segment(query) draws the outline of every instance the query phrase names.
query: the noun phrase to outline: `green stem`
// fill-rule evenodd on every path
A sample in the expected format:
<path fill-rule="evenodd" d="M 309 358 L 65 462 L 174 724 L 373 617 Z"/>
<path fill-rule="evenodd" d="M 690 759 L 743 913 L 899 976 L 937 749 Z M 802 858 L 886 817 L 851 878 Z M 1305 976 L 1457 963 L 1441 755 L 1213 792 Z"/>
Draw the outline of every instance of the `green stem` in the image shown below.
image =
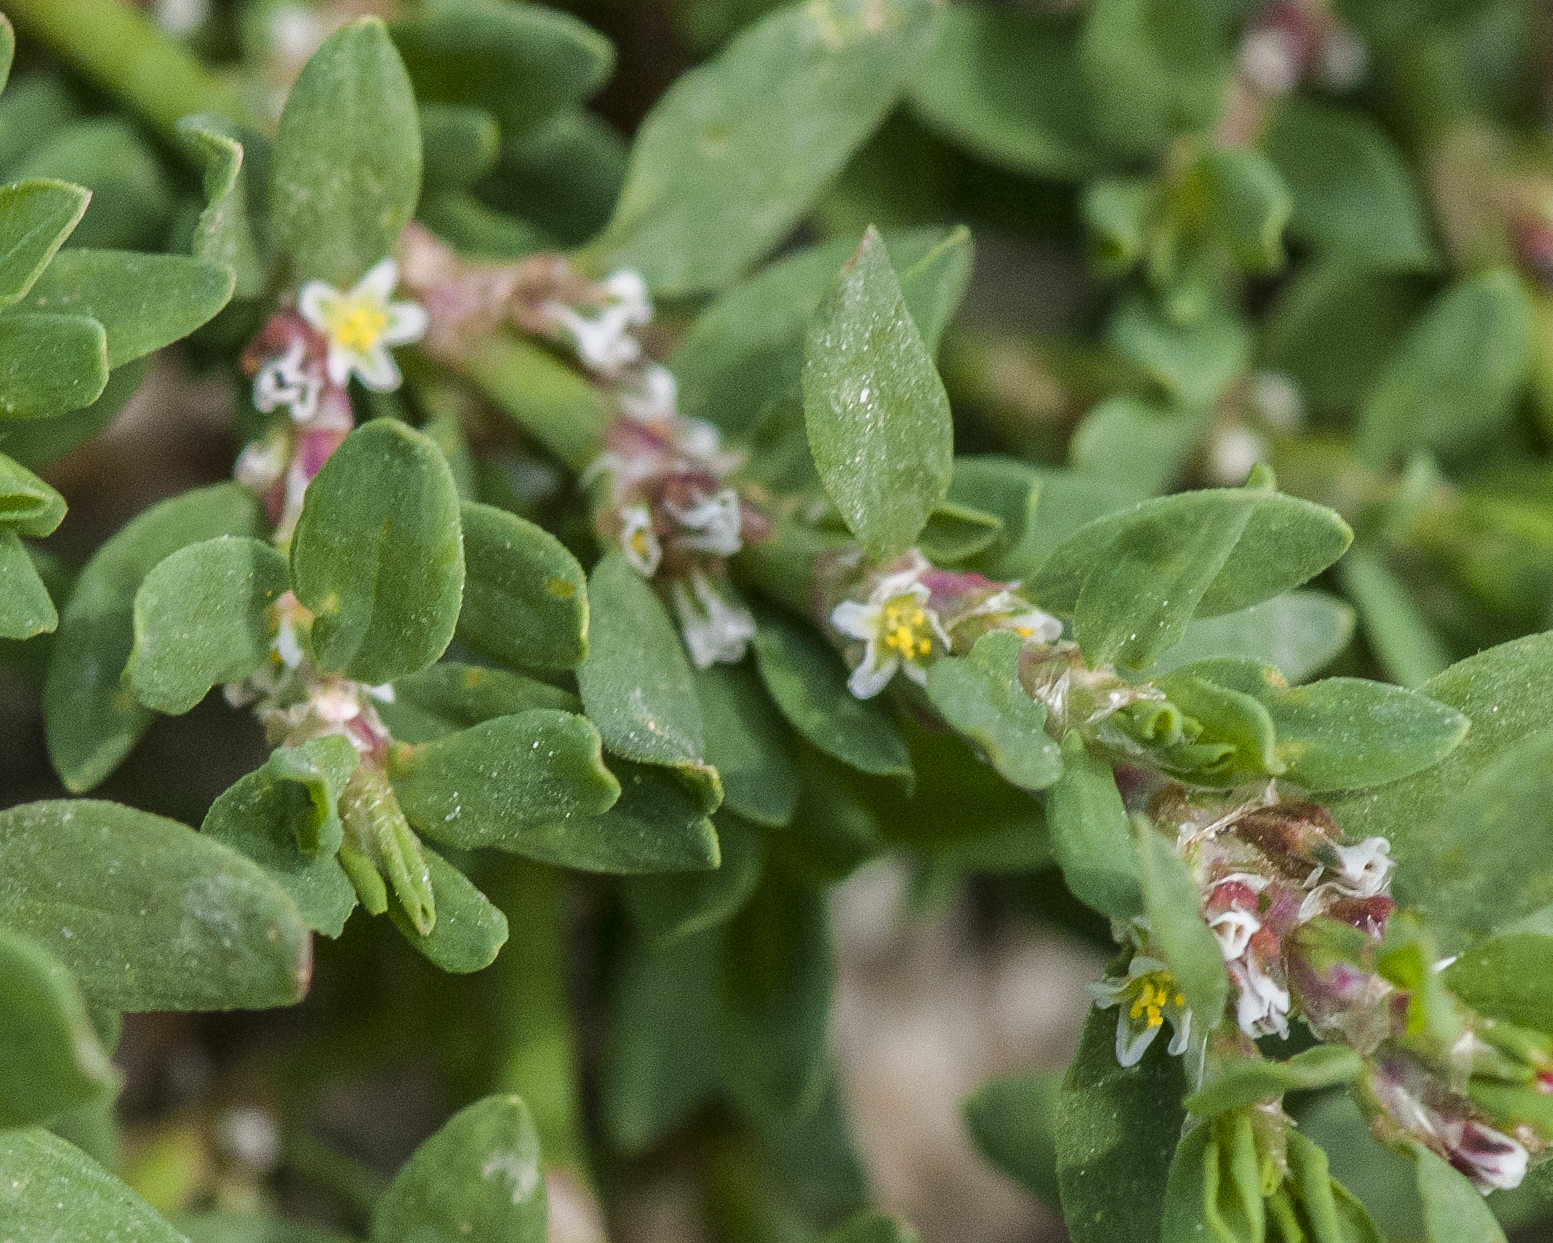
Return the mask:
<path fill-rule="evenodd" d="M 612 415 L 607 401 L 590 382 L 539 346 L 500 331 L 475 343 L 457 367 L 490 401 L 574 469 L 583 470 L 599 452 Z"/>
<path fill-rule="evenodd" d="M 166 135 L 172 136 L 174 123 L 184 115 L 211 111 L 240 122 L 249 118 L 237 88 L 213 76 L 194 55 L 164 34 L 145 13 L 123 0 L 5 0 L 5 11 L 24 32 L 40 40 L 82 73 Z"/>
<path fill-rule="evenodd" d="M 494 965 L 500 998 L 505 1054 L 497 1069 L 494 1090 L 519 1094 L 529 1106 L 539 1134 L 545 1166 L 567 1170 L 590 1189 L 593 1185 L 585 1145 L 580 1096 L 580 1072 L 566 979 L 566 934 L 562 878 L 554 867 L 519 859 L 512 861 L 490 892 L 509 918 L 510 937 Z"/>

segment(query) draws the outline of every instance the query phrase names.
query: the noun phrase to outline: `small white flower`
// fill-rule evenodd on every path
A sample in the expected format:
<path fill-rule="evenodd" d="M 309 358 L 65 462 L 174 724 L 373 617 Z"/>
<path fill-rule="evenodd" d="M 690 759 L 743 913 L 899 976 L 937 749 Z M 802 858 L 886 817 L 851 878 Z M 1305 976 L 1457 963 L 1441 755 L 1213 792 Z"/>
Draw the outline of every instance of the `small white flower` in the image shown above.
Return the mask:
<path fill-rule="evenodd" d="M 636 422 L 650 423 L 668 419 L 675 415 L 677 400 L 677 382 L 672 372 L 664 365 L 653 363 L 644 368 L 637 383 L 619 390 L 619 398 L 622 411 Z"/>
<path fill-rule="evenodd" d="M 628 562 L 642 575 L 649 578 L 656 572 L 662 557 L 662 548 L 653 529 L 650 510 L 644 503 L 625 508 L 621 514 L 622 524 L 619 536 L 619 543 Z"/>
<path fill-rule="evenodd" d="M 1086 991 L 1099 1008 L 1119 1007 L 1115 1056 L 1122 1067 L 1130 1067 L 1139 1061 L 1166 1020 L 1172 1024 L 1173 1036 L 1167 1050 L 1174 1056 L 1186 1051 L 1191 1038 L 1191 1015 L 1184 998 L 1166 964 L 1159 960 L 1140 953 L 1133 956 L 1126 977 L 1109 977 L 1086 986 Z"/>
<path fill-rule="evenodd" d="M 1222 953 L 1227 962 L 1240 957 L 1249 945 L 1251 938 L 1261 927 L 1261 921 L 1253 913 L 1232 907 L 1210 918 L 1208 925 L 1219 942 Z"/>
<path fill-rule="evenodd" d="M 283 356 L 272 359 L 261 367 L 255 378 L 253 393 L 254 406 L 262 413 L 269 413 L 284 405 L 295 422 L 306 423 L 316 415 L 323 386 L 323 377 L 303 366 L 306 349 L 305 341 L 296 340 Z"/>
<path fill-rule="evenodd" d="M 687 507 L 683 507 L 665 499 L 662 506 L 689 534 L 677 534 L 672 541 L 677 547 L 728 557 L 742 548 L 742 517 L 738 493 L 734 488 L 728 487 Z"/>
<path fill-rule="evenodd" d="M 652 309 L 644 279 L 635 271 L 623 270 L 612 275 L 601 284 L 606 299 L 595 317 L 585 316 L 574 308 L 560 302 L 547 302 L 542 307 L 552 320 L 570 333 L 579 358 L 591 370 L 613 373 L 635 362 L 641 355 L 641 345 L 629 331 L 650 321 Z"/>
<path fill-rule="evenodd" d="M 1336 882 L 1352 895 L 1365 898 L 1376 896 L 1386 891 L 1395 863 L 1389 853 L 1390 849 L 1389 840 L 1377 836 L 1366 839 L 1353 847 L 1333 844 L 1338 857 L 1340 879 Z"/>
<path fill-rule="evenodd" d="M 1245 1034 L 1254 1037 L 1275 1034 L 1285 1038 L 1288 1033 L 1288 1014 L 1290 1006 L 1290 995 L 1287 989 L 1262 970 L 1254 956 L 1249 954 L 1227 963 L 1228 969 L 1238 988 L 1236 1012 L 1238 1025 Z"/>
<path fill-rule="evenodd" d="M 931 591 L 919 580 L 930 565 L 914 551 L 906 568 L 881 578 L 866 602 L 843 601 L 833 609 L 830 620 L 837 632 L 865 643 L 864 659 L 853 669 L 847 685 L 856 698 L 867 699 L 881 692 L 899 669 L 918 684 L 925 684 L 927 676 L 925 660 L 937 650 L 941 655 L 950 649 L 950 640 L 935 612 L 928 607 Z"/>
<path fill-rule="evenodd" d="M 262 494 L 268 492 L 286 472 L 290 450 L 289 437 L 282 432 L 263 441 L 250 442 L 241 452 L 234 467 L 234 476 L 237 481 L 254 492 Z"/>
<path fill-rule="evenodd" d="M 342 292 L 319 280 L 309 281 L 298 294 L 298 310 L 306 321 L 326 337 L 328 344 L 327 373 L 333 384 L 344 385 L 354 373 L 368 389 L 391 392 L 403 379 L 389 349 L 419 340 L 427 330 L 428 318 L 424 308 L 415 302 L 390 300 L 398 281 L 398 266 L 391 257 L 374 265 L 350 291 Z"/>
<path fill-rule="evenodd" d="M 699 669 L 706 669 L 717 663 L 736 663 L 743 659 L 749 642 L 755 635 L 755 621 L 748 609 L 739 601 L 729 599 L 717 590 L 700 571 L 692 571 L 690 586 L 682 579 L 675 579 L 671 585 L 671 595 L 692 660 Z"/>
<path fill-rule="evenodd" d="M 1517 1141 L 1497 1130 L 1472 1120 L 1451 1119 L 1444 1121 L 1440 1128 L 1441 1136 L 1451 1155 L 1451 1163 L 1467 1174 L 1479 1191 L 1485 1194 L 1494 1190 L 1510 1190 L 1519 1186 L 1525 1177 L 1529 1162 L 1528 1150 Z"/>
<path fill-rule="evenodd" d="M 1240 49 L 1239 66 L 1242 73 L 1264 92 L 1275 95 L 1287 94 L 1298 84 L 1301 69 L 1299 44 L 1294 35 L 1280 26 L 1264 26 L 1254 30 L 1247 36 Z"/>

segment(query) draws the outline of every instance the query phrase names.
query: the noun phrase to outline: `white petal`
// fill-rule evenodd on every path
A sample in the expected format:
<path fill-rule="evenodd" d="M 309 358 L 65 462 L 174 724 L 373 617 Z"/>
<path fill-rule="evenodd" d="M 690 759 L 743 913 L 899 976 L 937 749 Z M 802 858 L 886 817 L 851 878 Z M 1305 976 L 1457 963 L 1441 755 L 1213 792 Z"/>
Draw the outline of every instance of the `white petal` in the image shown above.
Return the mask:
<path fill-rule="evenodd" d="M 387 346 L 395 346 L 412 343 L 421 339 L 427 330 L 429 318 L 425 309 L 418 303 L 406 301 L 389 302 L 384 309 L 388 319 L 380 338 L 381 343 Z"/>
<path fill-rule="evenodd" d="M 929 677 L 925 667 L 913 661 L 908 661 L 903 664 L 902 670 L 909 679 L 918 685 L 925 686 Z"/>
<path fill-rule="evenodd" d="M 325 332 L 325 326 L 328 316 L 341 299 L 341 294 L 323 281 L 313 280 L 303 285 L 298 296 L 298 311 L 306 322 L 320 332 Z"/>
<path fill-rule="evenodd" d="M 398 388 L 402 380 L 401 373 L 390 352 L 381 345 L 375 345 L 369 350 L 352 352 L 351 366 L 365 387 L 374 391 L 387 392 Z"/>
<path fill-rule="evenodd" d="M 1148 1026 L 1145 1022 L 1140 1029 L 1134 1030 L 1133 1022 L 1129 1017 L 1129 1010 L 1125 1007 L 1119 1011 L 1116 1042 L 1117 1061 L 1123 1068 L 1133 1066 L 1140 1060 L 1161 1029 L 1157 1026 Z"/>
<path fill-rule="evenodd" d="M 849 688 L 855 697 L 862 699 L 869 699 L 881 692 L 889 682 L 897 670 L 899 662 L 897 658 L 893 657 L 876 664 L 867 658 L 853 670 L 848 681 Z"/>
<path fill-rule="evenodd" d="M 387 257 L 375 264 L 358 282 L 351 292 L 354 299 L 368 300 L 379 305 L 387 304 L 398 284 L 399 278 L 398 265 L 393 258 Z"/>
<path fill-rule="evenodd" d="M 877 636 L 882 608 L 876 604 L 863 604 L 853 601 L 843 601 L 834 608 L 830 617 L 831 625 L 841 634 L 860 640 L 872 640 Z"/>

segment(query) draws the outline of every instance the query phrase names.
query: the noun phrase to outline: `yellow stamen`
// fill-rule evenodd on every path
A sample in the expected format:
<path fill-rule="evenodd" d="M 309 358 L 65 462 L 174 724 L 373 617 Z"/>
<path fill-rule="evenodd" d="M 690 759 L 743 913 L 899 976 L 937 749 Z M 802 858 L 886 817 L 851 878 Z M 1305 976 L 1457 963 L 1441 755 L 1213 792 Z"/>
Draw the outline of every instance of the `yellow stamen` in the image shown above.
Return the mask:
<path fill-rule="evenodd" d="M 389 323 L 386 311 L 369 303 L 346 302 L 336 308 L 326 321 L 328 334 L 342 348 L 359 351 L 370 350 L 377 342 Z"/>
<path fill-rule="evenodd" d="M 1129 1010 L 1129 1015 L 1132 1019 L 1145 1018 L 1149 1029 L 1160 1027 L 1164 1020 L 1163 1007 L 1170 1004 L 1180 1007 L 1184 1005 L 1184 998 L 1181 993 L 1173 990 L 1174 980 L 1168 972 L 1152 972 L 1138 978 L 1138 991 Z"/>
<path fill-rule="evenodd" d="M 927 625 L 927 614 L 913 596 L 902 596 L 887 602 L 882 611 L 880 619 L 881 642 L 884 647 L 892 650 L 905 660 L 913 662 L 932 653 L 933 639 L 931 635 L 921 633 Z"/>

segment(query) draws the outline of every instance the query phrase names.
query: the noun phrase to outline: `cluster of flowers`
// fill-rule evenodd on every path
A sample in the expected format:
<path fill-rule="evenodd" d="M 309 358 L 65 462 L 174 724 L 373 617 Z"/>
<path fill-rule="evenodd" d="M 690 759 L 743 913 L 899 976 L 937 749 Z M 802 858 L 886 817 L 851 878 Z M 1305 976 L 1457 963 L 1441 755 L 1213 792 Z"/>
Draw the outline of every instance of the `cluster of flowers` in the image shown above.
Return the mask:
<path fill-rule="evenodd" d="M 398 264 L 388 257 L 373 266 L 350 291 L 340 291 L 316 279 L 302 286 L 295 306 L 276 311 L 241 355 L 241 366 L 253 378 L 252 401 L 261 414 L 283 411 L 290 417 L 277 423 L 268 436 L 245 447 L 236 464 L 236 478 L 262 498 L 279 542 L 285 542 L 294 528 L 308 483 L 355 425 L 347 387 L 352 376 L 374 391 L 393 391 L 402 380 L 390 348 L 418 341 L 427 331 L 428 313 L 419 303 L 391 298 L 399 280 Z"/>
<path fill-rule="evenodd" d="M 1299 1017 L 1323 1042 L 1348 1044 L 1368 1060 L 1362 1091 L 1378 1135 L 1394 1143 L 1422 1142 L 1486 1190 L 1518 1186 L 1534 1153 L 1548 1145 L 1535 1128 L 1495 1111 L 1484 1092 L 1469 1093 L 1468 1079 L 1482 1072 L 1553 1095 L 1553 1040 L 1467 1013 L 1443 1060 L 1407 1042 L 1416 1023 L 1414 990 L 1377 967 L 1396 905 L 1389 893 L 1394 865 L 1386 838 L 1374 837 L 1349 845 L 1327 809 L 1309 801 L 1287 801 L 1277 781 L 1229 792 L 1196 790 L 1147 766 L 1146 749 L 1107 725 L 1122 709 L 1165 698 L 1156 687 L 1123 679 L 1109 668 L 1088 669 L 1057 621 L 1018 595 L 1017 585 L 935 568 L 915 551 L 873 571 L 863 570 L 856 550 L 820 565 L 817 606 L 848 654 L 852 694 L 864 699 L 879 694 L 898 673 L 921 685 L 933 660 L 965 651 L 988 629 L 1010 629 L 1026 640 L 1019 673 L 1023 688 L 1047 707 L 1048 728 L 1059 736 L 1075 728 L 1102 749 L 1126 755 L 1116 775 L 1129 813 L 1169 838 L 1195 878 L 1201 917 L 1218 942 L 1231 988 L 1229 1015 L 1193 1016 L 1144 917 L 1116 927 L 1117 936 L 1130 952 L 1125 970 L 1088 987 L 1097 1006 L 1117 1009 L 1116 1058 L 1123 1067 L 1136 1064 L 1166 1024 L 1171 1026 L 1170 1054 L 1190 1054 L 1200 1078 L 1210 1049 L 1254 1056 L 1258 1037 L 1288 1037 L 1291 1017 Z"/>
<path fill-rule="evenodd" d="M 506 324 L 572 353 L 618 412 L 605 435 L 603 450 L 583 473 L 583 483 L 596 488 L 595 524 L 606 546 L 617 546 L 641 576 L 660 582 L 678 618 L 689 653 L 698 667 L 741 660 L 754 633 L 754 618 L 729 581 L 726 560 L 747 544 L 769 537 L 770 519 L 731 482 L 745 457 L 724 447 L 716 427 L 678 413 L 676 380 L 669 369 L 651 359 L 640 338 L 654 316 L 641 275 L 624 269 L 599 282 L 580 275 L 559 255 L 537 255 L 506 265 L 468 265 L 423 229 L 411 225 L 403 238 L 407 281 L 429 308 L 434 327 L 426 342 L 430 351 L 453 357 L 471 341 Z"/>
<path fill-rule="evenodd" d="M 1243 30 L 1236 61 L 1236 69 L 1216 138 L 1222 146 L 1234 147 L 1252 144 L 1266 121 L 1269 104 L 1308 83 L 1336 93 L 1351 90 L 1361 84 L 1369 64 L 1364 42 L 1320 0 L 1267 0 L 1251 18 Z"/>

